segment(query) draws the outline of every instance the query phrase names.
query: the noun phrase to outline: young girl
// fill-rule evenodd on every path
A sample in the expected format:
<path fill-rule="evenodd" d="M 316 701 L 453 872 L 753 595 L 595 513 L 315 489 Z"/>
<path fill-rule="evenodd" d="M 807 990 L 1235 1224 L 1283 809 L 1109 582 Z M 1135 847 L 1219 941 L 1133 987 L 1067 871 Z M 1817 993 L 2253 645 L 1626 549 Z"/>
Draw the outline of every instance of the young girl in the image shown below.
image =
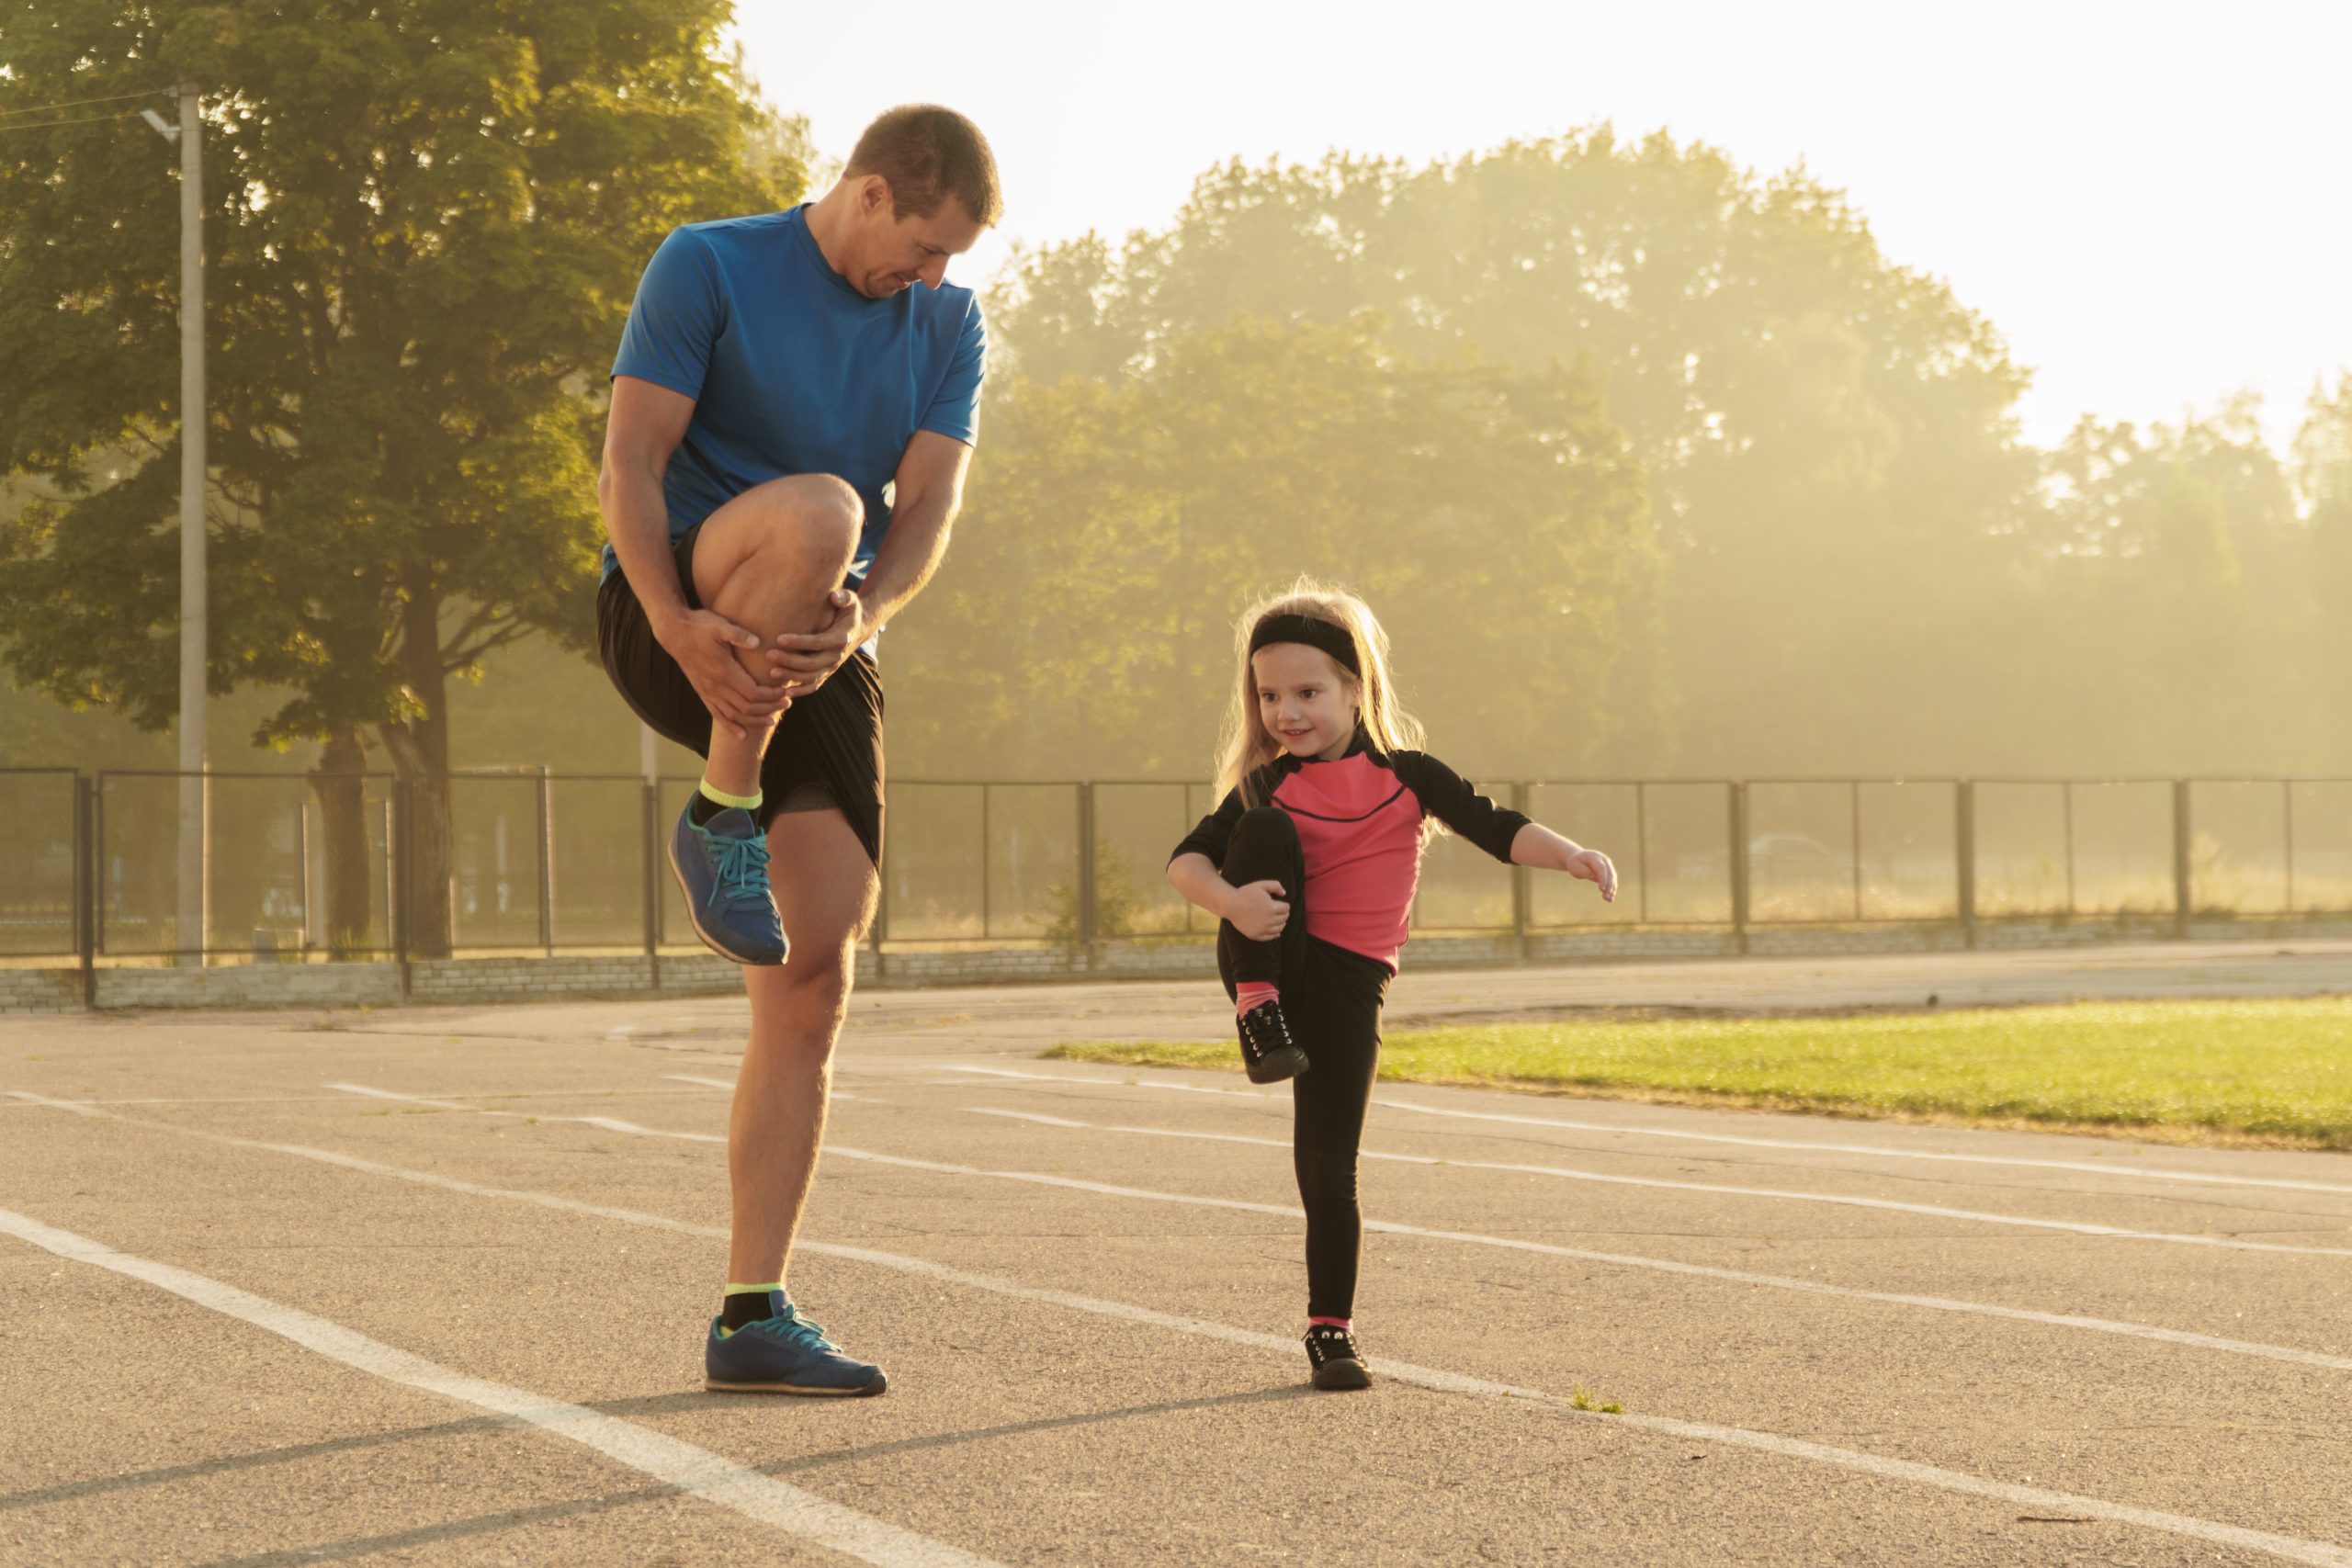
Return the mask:
<path fill-rule="evenodd" d="M 1419 746 L 1420 728 L 1397 706 L 1390 687 L 1385 634 L 1361 599 L 1306 582 L 1253 610 L 1238 625 L 1240 682 L 1219 769 L 1222 803 L 1175 848 L 1168 877 L 1188 900 L 1219 918 L 1218 969 L 1236 1004 L 1241 1055 L 1252 1082 L 1294 1078 L 1295 1174 L 1306 1219 L 1308 1357 L 1317 1388 L 1362 1389 L 1371 1382 L 1351 1331 L 1362 1234 L 1356 1183 L 1357 1154 L 1375 1070 L 1384 993 L 1396 970 L 1431 817 L 1504 863 L 1558 870 L 1596 883 L 1603 898 L 1614 901 L 1617 876 L 1610 860 L 1494 803 Z"/>

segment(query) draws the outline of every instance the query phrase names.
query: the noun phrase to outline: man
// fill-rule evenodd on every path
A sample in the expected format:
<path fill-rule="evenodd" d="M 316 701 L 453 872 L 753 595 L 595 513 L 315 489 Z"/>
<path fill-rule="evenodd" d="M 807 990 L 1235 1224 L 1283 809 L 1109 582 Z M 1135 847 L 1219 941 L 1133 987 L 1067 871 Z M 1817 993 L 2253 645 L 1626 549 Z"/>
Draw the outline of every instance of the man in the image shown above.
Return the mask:
<path fill-rule="evenodd" d="M 840 1352 L 785 1293 L 788 1253 L 817 1158 L 855 950 L 876 905 L 883 813 L 882 699 L 873 638 L 925 583 L 944 553 L 975 434 L 986 343 L 976 299 L 944 281 L 944 266 L 1001 215 L 993 152 L 969 119 L 934 105 L 891 109 L 864 131 L 839 182 L 822 198 L 785 212 L 688 225 L 669 235 L 645 270 L 615 364 L 598 499 L 609 536 L 598 606 L 600 649 L 609 676 L 644 723 L 707 758 L 703 784 L 672 832 L 668 852 L 701 940 L 744 965 L 752 1024 L 730 1111 L 729 1159 L 733 1204 L 729 1284 L 705 1345 L 708 1387 L 818 1394 L 880 1393 L 883 1371 Z"/>

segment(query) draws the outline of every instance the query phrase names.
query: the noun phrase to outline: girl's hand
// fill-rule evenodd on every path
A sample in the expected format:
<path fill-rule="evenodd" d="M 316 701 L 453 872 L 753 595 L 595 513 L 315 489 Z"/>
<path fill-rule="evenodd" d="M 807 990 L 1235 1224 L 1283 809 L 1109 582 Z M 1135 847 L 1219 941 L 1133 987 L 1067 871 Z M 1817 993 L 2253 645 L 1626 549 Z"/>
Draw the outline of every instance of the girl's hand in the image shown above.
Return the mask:
<path fill-rule="evenodd" d="M 1571 857 L 1566 869 L 1571 875 L 1596 883 L 1605 902 L 1614 902 L 1617 889 L 1617 874 L 1610 857 L 1600 852 L 1586 848 Z"/>
<path fill-rule="evenodd" d="M 1291 910 L 1280 881 L 1265 880 L 1236 887 L 1229 901 L 1226 918 L 1245 939 L 1260 942 L 1272 941 L 1283 932 Z"/>

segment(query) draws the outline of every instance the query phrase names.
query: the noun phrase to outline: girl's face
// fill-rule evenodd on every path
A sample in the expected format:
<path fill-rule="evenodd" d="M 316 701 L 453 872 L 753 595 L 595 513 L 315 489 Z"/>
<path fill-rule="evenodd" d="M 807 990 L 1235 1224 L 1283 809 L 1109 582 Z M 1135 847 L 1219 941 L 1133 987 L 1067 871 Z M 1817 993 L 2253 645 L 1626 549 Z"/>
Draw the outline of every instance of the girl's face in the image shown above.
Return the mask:
<path fill-rule="evenodd" d="M 1271 643 L 1250 656 L 1261 722 L 1284 751 L 1306 760 L 1333 761 L 1344 754 L 1353 737 L 1359 711 L 1358 687 L 1346 671 L 1320 649 L 1298 643 Z"/>

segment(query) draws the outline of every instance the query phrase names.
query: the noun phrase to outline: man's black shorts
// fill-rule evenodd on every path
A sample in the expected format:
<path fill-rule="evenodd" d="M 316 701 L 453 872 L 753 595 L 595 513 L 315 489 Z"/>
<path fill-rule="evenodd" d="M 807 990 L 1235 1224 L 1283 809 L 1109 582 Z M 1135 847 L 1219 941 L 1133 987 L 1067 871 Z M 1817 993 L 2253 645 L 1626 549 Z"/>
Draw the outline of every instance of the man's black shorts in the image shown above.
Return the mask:
<path fill-rule="evenodd" d="M 784 811 L 819 806 L 838 806 L 878 867 L 882 844 L 884 785 L 883 692 L 874 660 L 862 651 L 854 653 L 815 693 L 797 697 L 785 713 L 764 755 L 760 783 L 764 802 L 756 816 L 763 829 Z M 597 608 L 598 646 L 605 671 L 632 710 L 657 733 L 707 758 L 713 720 L 682 668 L 655 637 L 640 602 L 623 572 L 616 570 L 600 586 Z M 694 583 L 692 558 L 699 525 L 679 538 L 673 552 L 686 604 L 702 609 Z"/>

